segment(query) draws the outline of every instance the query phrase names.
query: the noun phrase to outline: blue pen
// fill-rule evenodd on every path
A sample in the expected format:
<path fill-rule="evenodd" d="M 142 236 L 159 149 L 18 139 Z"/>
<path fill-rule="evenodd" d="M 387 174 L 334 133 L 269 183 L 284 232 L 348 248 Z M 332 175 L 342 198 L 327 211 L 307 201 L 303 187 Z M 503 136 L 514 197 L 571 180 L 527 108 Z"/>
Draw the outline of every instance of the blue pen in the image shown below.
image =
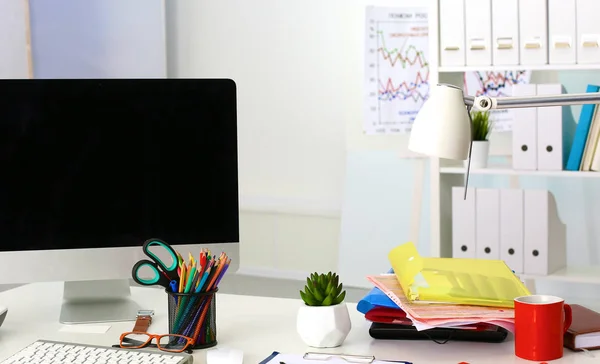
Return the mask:
<path fill-rule="evenodd" d="M 178 284 L 176 280 L 171 280 L 170 282 L 170 286 L 173 292 L 177 292 L 178 288 Z"/>

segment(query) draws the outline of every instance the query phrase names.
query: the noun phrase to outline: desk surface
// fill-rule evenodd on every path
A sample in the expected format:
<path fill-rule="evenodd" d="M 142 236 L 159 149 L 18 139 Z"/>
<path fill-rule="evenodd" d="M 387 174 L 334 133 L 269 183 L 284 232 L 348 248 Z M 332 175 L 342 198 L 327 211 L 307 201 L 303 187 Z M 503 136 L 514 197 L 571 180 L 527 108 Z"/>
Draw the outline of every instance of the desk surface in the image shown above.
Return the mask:
<path fill-rule="evenodd" d="M 256 364 L 275 350 L 282 352 L 302 354 L 309 350 L 296 333 L 296 313 L 302 301 L 293 299 L 217 294 L 217 330 L 218 346 L 244 350 L 244 364 Z M 117 343 L 122 332 L 131 330 L 133 322 L 110 323 L 111 327 L 106 334 L 67 333 L 59 331 L 63 325 L 58 322 L 63 288 L 62 283 L 34 283 L 0 293 L 0 304 L 9 307 L 7 318 L 0 330 L 0 361 L 37 339 L 43 339 L 110 346 Z M 331 352 L 374 355 L 379 359 L 407 360 L 416 363 L 458 363 L 462 361 L 470 363 L 530 363 L 514 356 L 512 337 L 502 344 L 451 342 L 442 345 L 429 341 L 381 341 L 372 339 L 368 333 L 369 324 L 356 309 L 356 304 L 348 303 L 353 327 L 346 341 L 341 347 L 327 350 Z M 161 289 L 132 287 L 132 296 L 143 308 L 154 309 L 156 313 L 149 332 L 164 333 L 167 329 L 167 301 L 164 293 Z M 574 353 L 565 348 L 565 358 L 551 363 L 570 363 L 579 364 L 600 362 L 600 352 L 594 353 L 595 359 L 584 353 Z M 195 350 L 194 363 L 205 363 L 205 350 Z"/>

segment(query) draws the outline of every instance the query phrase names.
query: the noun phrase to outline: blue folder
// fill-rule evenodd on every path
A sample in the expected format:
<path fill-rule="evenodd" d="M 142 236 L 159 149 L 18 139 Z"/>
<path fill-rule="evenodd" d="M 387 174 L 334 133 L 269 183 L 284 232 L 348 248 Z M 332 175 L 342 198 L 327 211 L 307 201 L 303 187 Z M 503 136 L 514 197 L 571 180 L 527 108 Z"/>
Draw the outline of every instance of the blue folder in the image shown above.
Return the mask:
<path fill-rule="evenodd" d="M 382 291 L 379 288 L 375 287 L 364 297 L 360 300 L 357 306 L 357 310 L 363 314 L 365 314 L 369 311 L 375 307 L 399 308 L 397 304 L 395 303 Z"/>
<path fill-rule="evenodd" d="M 360 300 L 357 306 L 357 310 L 363 314 L 365 314 L 369 311 L 375 307 L 399 308 L 397 304 L 395 303 L 382 291 L 379 288 L 375 287 L 364 297 Z M 393 269 L 389 269 L 388 273 L 393 274 L 394 273 Z"/>

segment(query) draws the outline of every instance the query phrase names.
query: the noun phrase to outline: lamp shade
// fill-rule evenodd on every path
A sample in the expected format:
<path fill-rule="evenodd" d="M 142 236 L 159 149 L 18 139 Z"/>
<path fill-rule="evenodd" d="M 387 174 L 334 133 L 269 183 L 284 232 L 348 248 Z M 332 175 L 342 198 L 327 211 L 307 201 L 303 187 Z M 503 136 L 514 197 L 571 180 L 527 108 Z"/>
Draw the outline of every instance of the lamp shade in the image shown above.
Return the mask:
<path fill-rule="evenodd" d="M 414 121 L 408 145 L 410 151 L 434 157 L 457 160 L 466 160 L 468 157 L 470 144 L 472 139 L 470 119 L 466 107 L 462 89 L 451 85 L 440 84 L 431 89 L 429 98 L 422 106 Z"/>

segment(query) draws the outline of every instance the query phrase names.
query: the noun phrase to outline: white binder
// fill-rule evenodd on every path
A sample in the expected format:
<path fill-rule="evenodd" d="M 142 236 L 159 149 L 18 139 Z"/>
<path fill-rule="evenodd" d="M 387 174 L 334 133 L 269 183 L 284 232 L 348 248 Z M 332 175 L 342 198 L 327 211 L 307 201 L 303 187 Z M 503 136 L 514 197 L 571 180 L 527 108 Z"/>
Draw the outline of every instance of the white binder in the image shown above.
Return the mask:
<path fill-rule="evenodd" d="M 518 274 L 523 273 L 524 266 L 523 261 L 524 257 L 523 253 L 524 249 L 524 219 L 524 210 L 523 189 L 500 189 L 500 259 L 504 261 L 508 266 Z"/>
<path fill-rule="evenodd" d="M 552 106 L 550 107 L 541 107 L 537 109 L 537 170 L 563 170 L 563 131 L 562 106 Z M 562 93 L 562 84 L 537 84 L 537 95 L 558 95 Z"/>
<path fill-rule="evenodd" d="M 492 0 L 492 38 L 493 60 L 493 65 L 515 65 L 519 64 L 519 36 L 518 7 L 518 0 Z"/>
<path fill-rule="evenodd" d="M 500 259 L 500 200 L 499 189 L 476 188 L 476 258 L 485 259 Z"/>
<path fill-rule="evenodd" d="M 548 63 L 548 50 L 547 45 L 548 41 L 547 12 L 547 0 L 519 0 L 519 18 L 520 50 L 520 65 L 539 65 Z"/>
<path fill-rule="evenodd" d="M 440 58 L 440 62 L 442 66 L 464 66 L 466 63 L 465 59 L 466 55 L 465 50 L 465 17 L 464 0 L 440 0 Z"/>
<path fill-rule="evenodd" d="M 531 275 L 548 275 L 566 267 L 566 226 L 560 221 L 554 196 L 548 190 L 532 190 L 524 190 L 524 273 Z"/>
<path fill-rule="evenodd" d="M 537 108 L 518 108 L 513 110 L 513 132 L 512 161 L 513 169 L 522 170 L 537 170 Z M 534 96 L 537 92 L 535 84 L 518 84 L 512 86 L 512 96 Z"/>
<path fill-rule="evenodd" d="M 577 38 L 577 63 L 583 64 L 600 63 L 600 21 L 598 15 L 600 12 L 600 1 L 596 0 L 577 0 L 576 4 Z"/>
<path fill-rule="evenodd" d="M 549 40 L 549 64 L 576 64 L 577 35 L 576 26 L 576 0 L 548 0 L 548 18 Z"/>
<path fill-rule="evenodd" d="M 466 26 L 465 30 L 466 44 L 466 65 L 471 66 L 492 65 L 491 36 L 491 0 L 465 0 L 465 18 Z"/>
<path fill-rule="evenodd" d="M 467 188 L 467 197 L 465 201 L 464 196 L 464 187 L 452 187 L 452 254 L 453 258 L 476 258 L 475 235 L 476 213 L 476 193 L 474 188 L 470 187 Z"/>

